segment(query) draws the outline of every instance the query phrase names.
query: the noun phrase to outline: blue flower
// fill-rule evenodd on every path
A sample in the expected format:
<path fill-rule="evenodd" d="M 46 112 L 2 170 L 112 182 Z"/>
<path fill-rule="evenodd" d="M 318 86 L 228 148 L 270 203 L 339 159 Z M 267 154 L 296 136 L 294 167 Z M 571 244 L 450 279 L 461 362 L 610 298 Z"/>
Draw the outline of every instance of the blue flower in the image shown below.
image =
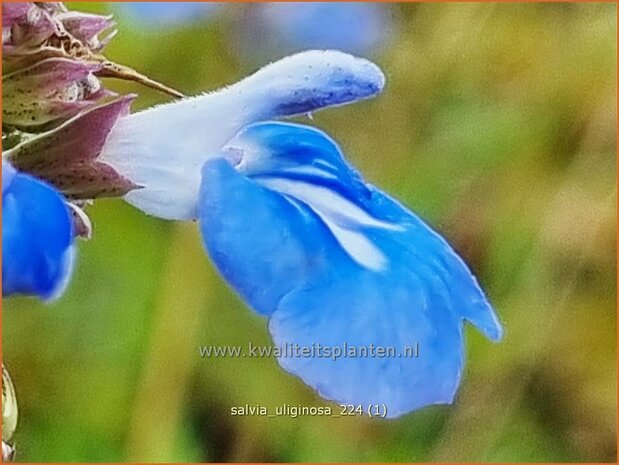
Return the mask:
<path fill-rule="evenodd" d="M 3 161 L 2 170 L 2 284 L 3 296 L 18 295 L 34 295 L 50 301 L 62 294 L 69 280 L 73 265 L 73 225 L 71 213 L 64 199 L 55 189 L 27 174 L 18 172 L 9 164 Z"/>
<path fill-rule="evenodd" d="M 373 97 L 383 89 L 385 78 L 379 67 L 368 61 L 338 51 L 308 51 L 274 62 L 241 81 L 215 92 L 185 99 L 132 114 L 118 114 L 112 125 L 99 132 L 105 141 L 94 158 L 137 188 L 124 195 L 126 201 L 147 213 L 164 219 L 199 220 L 206 248 L 222 275 L 254 310 L 269 318 L 269 327 L 276 345 L 285 351 L 278 359 L 284 369 L 298 376 L 325 398 L 348 404 L 386 405 L 388 417 L 396 417 L 425 405 L 453 402 L 464 364 L 463 325 L 468 320 L 492 340 L 501 339 L 501 327 L 490 304 L 466 265 L 441 236 L 392 198 L 365 182 L 346 160 L 337 145 L 324 133 L 304 126 L 264 121 L 305 113 Z M 323 347 L 333 356 L 305 356 L 306 349 L 319 352 Z M 346 347 L 364 350 L 367 356 L 350 357 Z M 302 354 L 288 352 L 287 347 L 302 347 Z M 410 348 L 419 356 L 411 357 Z"/>
<path fill-rule="evenodd" d="M 173 26 L 206 18 L 222 6 L 222 3 L 212 2 L 121 2 L 118 5 L 123 13 L 135 21 L 152 27 Z"/>
<path fill-rule="evenodd" d="M 364 180 L 347 162 L 335 142 L 319 130 L 293 124 L 267 122 L 249 125 L 228 143 L 218 157 L 206 161 L 202 170 L 199 215 L 200 227 L 208 253 L 225 279 L 255 311 L 269 318 L 269 329 L 276 345 L 286 351 L 286 347 L 329 348 L 331 352 L 341 347 L 396 349 L 397 357 L 352 357 L 304 356 L 300 353 L 285 353 L 278 359 L 282 367 L 318 391 L 324 398 L 346 404 L 385 404 L 388 417 L 396 417 L 426 405 L 452 403 L 458 387 L 464 363 L 463 326 L 467 320 L 495 342 L 501 338 L 502 328 L 493 310 L 467 266 L 443 238 L 404 206 Z M 418 347 L 418 357 L 406 356 L 407 348 Z"/>
<path fill-rule="evenodd" d="M 388 38 L 393 26 L 390 15 L 390 6 L 385 4 L 361 2 L 276 2 L 256 4 L 252 14 L 247 16 L 248 24 L 244 24 L 247 45 L 255 49 L 258 54 L 270 49 L 282 53 L 296 52 L 308 49 L 337 49 L 351 53 L 370 53 L 379 47 Z"/>

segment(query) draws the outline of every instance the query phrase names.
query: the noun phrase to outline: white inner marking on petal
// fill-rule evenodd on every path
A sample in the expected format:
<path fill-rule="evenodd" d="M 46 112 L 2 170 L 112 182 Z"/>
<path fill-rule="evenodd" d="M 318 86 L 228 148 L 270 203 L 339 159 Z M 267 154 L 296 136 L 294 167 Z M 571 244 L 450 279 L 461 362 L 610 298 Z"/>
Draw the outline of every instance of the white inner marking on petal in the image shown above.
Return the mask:
<path fill-rule="evenodd" d="M 326 187 L 313 185 L 306 182 L 289 180 L 278 178 L 262 178 L 258 182 L 266 187 L 304 202 L 319 216 L 331 231 L 339 243 L 354 261 L 365 267 L 374 271 L 384 270 L 388 262 L 387 258 L 375 243 L 364 235 L 363 231 L 354 229 L 358 227 L 362 228 L 366 227 L 384 229 L 395 231 L 403 229 L 399 225 L 376 219 L 347 199 Z"/>
<path fill-rule="evenodd" d="M 316 167 L 308 166 L 299 166 L 301 167 L 287 168 L 283 170 L 286 174 L 313 175 L 318 176 L 324 179 L 337 179 L 337 177 L 333 174 L 322 170 Z"/>

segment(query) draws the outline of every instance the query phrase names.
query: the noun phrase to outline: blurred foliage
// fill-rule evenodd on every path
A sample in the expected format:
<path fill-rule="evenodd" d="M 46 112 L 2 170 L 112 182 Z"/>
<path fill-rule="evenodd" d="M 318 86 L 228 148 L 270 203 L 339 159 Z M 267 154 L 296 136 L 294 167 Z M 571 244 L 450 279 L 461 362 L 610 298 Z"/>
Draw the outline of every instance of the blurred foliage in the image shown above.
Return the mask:
<path fill-rule="evenodd" d="M 252 314 L 216 274 L 202 249 L 195 225 L 169 223 L 147 217 L 120 201 L 100 201 L 89 209 L 95 224 L 94 240 L 80 244 L 78 270 L 66 296 L 49 307 L 25 298 L 3 302 L 3 356 L 16 385 L 21 416 L 16 438 L 20 461 L 616 461 L 616 4 L 468 4 L 392 4 L 398 31 L 381 53 L 371 57 L 387 72 L 388 84 L 384 95 L 375 100 L 316 114 L 313 123 L 334 136 L 368 180 L 386 189 L 442 232 L 467 259 L 497 308 L 506 329 L 505 341 L 494 346 L 473 330 L 467 330 L 468 360 L 456 404 L 426 408 L 394 421 L 377 421 L 366 418 L 284 417 L 272 419 L 230 416 L 230 406 L 328 405 L 271 359 L 200 359 L 197 345 L 268 344 L 266 321 Z M 229 5 L 215 17 L 176 28 L 149 30 L 120 18 L 120 31 L 106 55 L 187 93 L 198 93 L 236 81 L 256 68 L 235 46 L 235 35 L 252 5 Z M 134 111 L 166 100 L 163 96 L 131 84 L 110 82 L 116 90 L 139 92 Z M 110 4 L 73 4 L 72 8 L 99 12 L 112 11 Z M 266 50 L 265 55 L 279 57 L 278 50 Z"/>

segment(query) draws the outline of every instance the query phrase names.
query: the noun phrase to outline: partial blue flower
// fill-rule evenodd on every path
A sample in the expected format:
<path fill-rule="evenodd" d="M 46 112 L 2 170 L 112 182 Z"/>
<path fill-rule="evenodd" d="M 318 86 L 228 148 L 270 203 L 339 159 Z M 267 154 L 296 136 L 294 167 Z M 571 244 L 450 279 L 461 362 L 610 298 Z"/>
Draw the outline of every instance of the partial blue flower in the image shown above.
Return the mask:
<path fill-rule="evenodd" d="M 335 142 L 321 131 L 301 125 L 270 122 L 250 125 L 233 138 L 216 158 L 206 161 L 202 170 L 199 217 L 205 247 L 224 278 L 256 312 L 269 318 L 269 329 L 276 345 L 283 348 L 297 344 L 301 347 L 394 347 L 400 355 L 417 343 L 419 357 L 305 357 L 286 354 L 278 359 L 281 366 L 318 391 L 326 399 L 352 405 L 384 404 L 391 419 L 429 404 L 448 404 L 454 400 L 464 365 L 463 322 L 469 321 L 494 342 L 501 339 L 502 328 L 488 300 L 462 259 L 437 232 L 390 196 L 364 181 L 345 159 Z"/>
<path fill-rule="evenodd" d="M 107 136 L 96 162 L 106 165 L 138 187 L 125 195 L 125 200 L 148 214 L 166 219 L 189 220 L 197 218 L 200 178 L 200 170 L 206 160 L 217 155 L 225 143 L 245 126 L 255 122 L 307 113 L 327 107 L 346 104 L 373 97 L 383 89 L 385 78 L 380 69 L 369 61 L 336 51 L 309 51 L 288 57 L 264 67 L 252 75 L 235 84 L 210 93 L 155 107 L 118 118 Z"/>
<path fill-rule="evenodd" d="M 55 189 L 27 174 L 18 172 L 9 164 L 3 161 L 2 168 L 2 286 L 3 296 L 20 295 L 34 295 L 46 300 L 52 300 L 61 295 L 67 285 L 72 272 L 74 252 L 72 244 L 74 237 L 72 216 L 65 200 Z"/>
<path fill-rule="evenodd" d="M 165 26 L 175 26 L 198 21 L 203 20 L 208 17 L 221 8 L 224 3 L 212 2 L 120 2 L 117 5 L 121 12 L 135 22 L 151 28 L 159 28 Z"/>
<path fill-rule="evenodd" d="M 245 37 L 245 46 L 260 56 L 267 53 L 284 54 L 310 49 L 336 49 L 355 54 L 368 54 L 379 49 L 390 36 L 394 28 L 390 12 L 391 5 L 380 3 L 352 2 L 276 2 L 255 4 L 249 14 L 241 32 Z"/>

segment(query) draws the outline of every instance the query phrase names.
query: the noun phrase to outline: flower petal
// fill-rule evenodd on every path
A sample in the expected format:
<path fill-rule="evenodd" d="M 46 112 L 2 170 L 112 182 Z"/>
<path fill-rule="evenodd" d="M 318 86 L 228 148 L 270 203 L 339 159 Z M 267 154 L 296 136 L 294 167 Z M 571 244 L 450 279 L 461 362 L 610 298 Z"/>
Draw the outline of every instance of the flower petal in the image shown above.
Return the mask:
<path fill-rule="evenodd" d="M 71 274 L 74 252 L 72 245 L 73 241 L 73 232 L 71 215 L 64 199 L 50 186 L 26 174 L 16 172 L 3 161 L 3 184 L 7 182 L 7 188 L 3 186 L 2 205 L 2 286 L 3 296 L 23 294 L 34 295 L 50 301 L 63 293 Z M 4 172 L 9 173 L 8 179 L 4 179 Z"/>
<path fill-rule="evenodd" d="M 381 91 L 384 84 L 384 76 L 378 67 L 369 61 L 334 51 L 310 51 L 286 58 L 265 67 L 239 83 L 216 92 L 152 108 L 120 119 L 111 132 L 104 148 L 101 159 L 144 188 L 130 193 L 125 197 L 128 202 L 149 214 L 168 219 L 196 219 L 201 167 L 207 159 L 217 154 L 225 142 L 246 125 L 253 122 L 314 111 L 325 107 L 344 104 L 371 97 Z"/>
<path fill-rule="evenodd" d="M 200 211 L 201 228 L 207 251 L 226 280 L 256 311 L 270 317 L 269 329 L 277 346 L 324 347 L 345 352 L 345 347 L 394 349 L 393 357 L 325 357 L 288 354 L 279 358 L 280 365 L 316 389 L 324 397 L 341 403 L 386 405 L 388 417 L 395 417 L 428 404 L 451 403 L 458 387 L 463 363 L 463 320 L 471 321 L 493 340 L 501 338 L 501 327 L 491 307 L 470 271 L 444 239 L 392 198 L 362 180 L 344 159 L 336 144 L 320 131 L 294 124 L 264 123 L 249 126 L 227 144 L 220 159 L 206 161 L 203 170 Z M 405 355 L 418 347 L 418 357 Z"/>

